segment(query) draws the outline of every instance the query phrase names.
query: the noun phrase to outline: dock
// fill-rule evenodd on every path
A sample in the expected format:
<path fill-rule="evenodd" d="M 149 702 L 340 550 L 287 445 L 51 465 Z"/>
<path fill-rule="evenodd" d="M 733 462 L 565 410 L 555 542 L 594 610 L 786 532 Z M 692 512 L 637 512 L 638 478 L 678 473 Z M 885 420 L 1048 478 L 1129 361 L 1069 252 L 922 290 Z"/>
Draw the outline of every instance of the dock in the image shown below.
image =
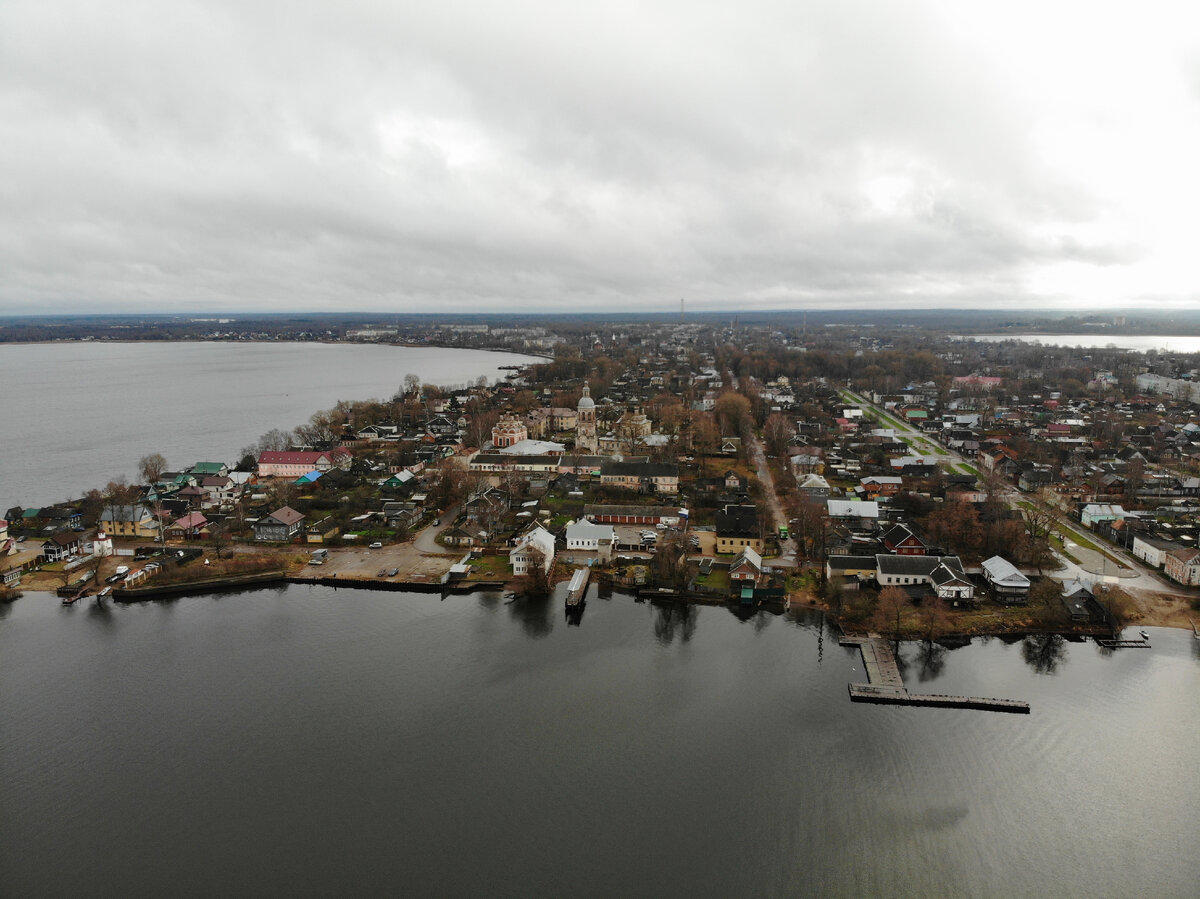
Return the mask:
<path fill-rule="evenodd" d="M 575 570 L 569 583 L 565 602 L 568 607 L 578 606 L 583 602 L 590 579 L 590 568 L 580 568 Z"/>
<path fill-rule="evenodd" d="M 876 634 L 865 636 L 843 636 L 839 642 L 843 645 L 858 646 L 868 678 L 868 683 L 849 683 L 848 688 L 851 700 L 857 702 L 951 708 L 962 708 L 1023 714 L 1030 714 L 1030 706 L 1025 702 L 1004 699 L 933 694 L 915 694 L 908 691 L 903 682 L 890 641 Z"/>
<path fill-rule="evenodd" d="M 1127 648 L 1151 648 L 1150 640 L 1144 639 L 1097 639 L 1096 644 L 1104 648 L 1114 649 Z"/>

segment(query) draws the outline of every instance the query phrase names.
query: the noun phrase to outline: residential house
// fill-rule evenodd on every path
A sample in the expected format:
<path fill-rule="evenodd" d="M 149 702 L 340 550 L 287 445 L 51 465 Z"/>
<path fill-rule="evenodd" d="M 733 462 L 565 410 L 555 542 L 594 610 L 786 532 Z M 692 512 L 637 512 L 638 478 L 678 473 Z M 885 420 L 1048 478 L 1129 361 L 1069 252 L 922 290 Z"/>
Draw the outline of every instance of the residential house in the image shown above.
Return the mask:
<path fill-rule="evenodd" d="M 145 505 L 129 505 L 106 506 L 100 515 L 99 524 L 110 537 L 129 537 L 141 539 L 152 539 L 160 534 L 158 521 Z"/>
<path fill-rule="evenodd" d="M 832 520 L 838 520 L 858 526 L 873 527 L 877 524 L 879 517 L 879 504 L 874 501 L 854 501 L 830 499 L 826 501 L 828 517 Z"/>
<path fill-rule="evenodd" d="M 340 527 L 332 516 L 327 516 L 307 526 L 305 530 L 306 542 L 310 544 L 321 544 L 340 534 Z"/>
<path fill-rule="evenodd" d="M 899 555 L 927 555 L 927 544 L 906 526 L 902 524 L 896 524 L 884 532 L 881 538 L 884 545 L 888 552 Z"/>
<path fill-rule="evenodd" d="M 866 581 L 876 579 L 877 571 L 876 556 L 842 555 L 827 555 L 825 570 L 827 580 L 840 577 L 848 581 Z"/>
<path fill-rule="evenodd" d="M 491 527 L 508 512 L 512 504 L 511 496 L 507 492 L 492 488 L 488 488 L 468 499 L 463 505 L 463 515 L 466 521 L 474 523 L 481 523 L 486 527 Z"/>
<path fill-rule="evenodd" d="M 991 590 L 992 596 L 996 601 L 1005 604 L 1023 604 L 1028 601 L 1031 583 L 1029 579 L 1024 575 L 1011 563 L 999 556 L 994 556 L 982 562 L 982 573 Z"/>
<path fill-rule="evenodd" d="M 224 463 L 218 462 L 198 462 L 190 469 L 190 473 L 199 480 L 203 480 L 206 477 L 223 477 L 229 474 L 228 466 Z"/>
<path fill-rule="evenodd" d="M 957 556 L 902 556 L 879 553 L 876 557 L 876 578 L 881 587 L 896 586 L 906 587 L 925 586 L 941 598 L 955 603 L 974 600 L 974 587 L 965 573 Z"/>
<path fill-rule="evenodd" d="M 1092 593 L 1080 580 L 1076 579 L 1064 584 L 1060 598 L 1065 610 L 1073 622 L 1099 624 L 1105 621 L 1107 617 L 1103 608 Z"/>
<path fill-rule="evenodd" d="M 1167 551 L 1164 567 L 1165 574 L 1180 584 L 1187 586 L 1200 586 L 1200 551 L 1189 548 Z"/>
<path fill-rule="evenodd" d="M 830 486 L 828 482 L 822 475 L 815 473 L 808 473 L 798 480 L 797 488 L 799 492 L 813 499 L 828 499 L 830 492 Z"/>
<path fill-rule="evenodd" d="M 348 471 L 352 460 L 351 452 L 341 447 L 328 451 L 265 451 L 260 454 L 258 461 L 258 473 L 260 477 L 298 478 L 314 470 L 324 472 L 336 467 Z"/>
<path fill-rule="evenodd" d="M 903 485 L 903 478 L 899 476 L 867 476 L 860 480 L 862 490 L 870 500 L 874 500 L 878 497 L 889 497 L 899 493 Z"/>
<path fill-rule="evenodd" d="M 206 494 L 205 506 L 222 506 L 233 502 L 237 498 L 238 490 L 234 480 L 227 475 L 214 475 L 202 477 L 199 486 Z"/>
<path fill-rule="evenodd" d="M 1141 535 L 1134 537 L 1131 548 L 1133 555 L 1152 567 L 1161 570 L 1165 564 L 1167 555 L 1170 551 L 1183 548 L 1178 543 L 1149 536 Z"/>
<path fill-rule="evenodd" d="M 48 561 L 53 562 L 79 553 L 82 545 L 82 535 L 76 531 L 67 530 L 57 532 L 42 543 L 42 553 Z"/>
<path fill-rule="evenodd" d="M 583 519 L 569 523 L 566 528 L 566 548 L 576 550 L 600 550 L 602 546 L 611 548 L 615 543 L 615 532 L 612 524 L 599 524 Z"/>
<path fill-rule="evenodd" d="M 253 526 L 255 541 L 288 542 L 302 530 L 305 518 L 303 514 L 289 507 L 284 506 L 267 516 L 258 520 Z"/>
<path fill-rule="evenodd" d="M 678 493 L 679 475 L 678 465 L 673 463 L 635 462 L 627 461 L 609 461 L 601 466 L 601 486 L 635 490 L 641 493 L 652 493 L 673 495 Z"/>
<path fill-rule="evenodd" d="M 534 525 L 532 529 L 520 537 L 509 553 L 509 561 L 515 576 L 527 575 L 534 564 L 540 560 L 544 570 L 548 573 L 553 565 L 555 550 L 555 543 L 553 535 L 540 525 Z"/>
<path fill-rule="evenodd" d="M 173 522 L 167 529 L 167 537 L 174 539 L 195 539 L 204 537 L 208 535 L 208 520 L 200 511 L 193 511 Z"/>
<path fill-rule="evenodd" d="M 731 586 L 742 585 L 756 586 L 762 574 L 763 564 L 761 556 L 751 546 L 745 546 L 729 565 L 729 577 Z"/>
<path fill-rule="evenodd" d="M 477 524 L 468 522 L 461 525 L 456 525 L 442 532 L 442 538 L 446 545 L 462 547 L 481 545 L 487 541 L 488 533 Z"/>
<path fill-rule="evenodd" d="M 760 554 L 763 550 L 764 542 L 760 527 L 757 508 L 753 505 L 737 505 L 729 504 L 715 514 L 716 536 L 716 553 L 738 553 L 748 546 Z"/>

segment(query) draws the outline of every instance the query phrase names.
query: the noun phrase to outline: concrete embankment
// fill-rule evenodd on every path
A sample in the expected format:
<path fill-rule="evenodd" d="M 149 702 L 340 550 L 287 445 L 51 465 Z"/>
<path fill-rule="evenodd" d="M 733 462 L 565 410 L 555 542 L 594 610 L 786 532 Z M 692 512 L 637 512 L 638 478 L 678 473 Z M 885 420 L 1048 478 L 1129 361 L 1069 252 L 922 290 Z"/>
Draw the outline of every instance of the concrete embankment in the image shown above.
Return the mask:
<path fill-rule="evenodd" d="M 245 588 L 256 588 L 286 583 L 289 579 L 282 571 L 273 571 L 229 577 L 211 578 L 201 580 L 114 590 L 111 597 L 118 602 L 136 602 L 161 598 L 200 594 Z"/>
<path fill-rule="evenodd" d="M 497 590 L 506 588 L 506 581 L 461 581 L 444 584 L 424 581 L 410 581 L 330 576 L 326 577 L 300 576 L 286 577 L 288 583 L 318 585 L 334 587 L 400 592 L 423 592 L 434 593 L 465 594 L 480 590 Z"/>

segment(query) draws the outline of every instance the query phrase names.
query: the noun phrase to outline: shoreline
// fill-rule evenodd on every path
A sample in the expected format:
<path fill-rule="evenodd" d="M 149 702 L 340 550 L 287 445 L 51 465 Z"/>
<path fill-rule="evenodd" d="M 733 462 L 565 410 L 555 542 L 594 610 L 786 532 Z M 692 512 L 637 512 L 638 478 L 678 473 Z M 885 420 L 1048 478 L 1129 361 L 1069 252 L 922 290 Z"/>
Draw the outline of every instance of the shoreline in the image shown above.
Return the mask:
<path fill-rule="evenodd" d="M 270 586 L 315 585 L 386 592 L 436 593 L 446 595 L 467 595 L 479 591 L 501 591 L 515 589 L 510 580 L 442 582 L 381 580 L 362 577 L 311 576 L 275 571 L 117 591 L 106 598 L 122 604 L 171 599 L 253 589 Z M 742 607 L 731 599 L 709 595 L 642 587 L 613 592 L 626 592 L 637 602 L 660 600 L 715 607 L 782 613 L 792 609 L 823 613 L 844 635 L 863 636 L 875 631 L 871 626 L 848 625 L 821 603 L 786 598 L 779 602 L 764 602 L 752 607 Z M 951 631 L 939 634 L 932 642 L 956 642 L 978 638 L 1024 637 L 1055 634 L 1063 637 L 1104 638 L 1113 633 L 1107 626 L 1082 625 L 1042 628 L 1023 626 Z M 1148 627 L 1196 631 L 1190 617 L 1184 613 L 1185 622 L 1156 616 L 1142 617 L 1128 623 L 1125 629 Z M 37 595 L 59 599 L 53 590 L 21 588 L 20 595 L 7 602 Z M 921 634 L 904 631 L 899 639 L 905 642 L 923 642 L 926 638 Z M 88 593 L 81 601 L 96 600 L 96 593 Z"/>

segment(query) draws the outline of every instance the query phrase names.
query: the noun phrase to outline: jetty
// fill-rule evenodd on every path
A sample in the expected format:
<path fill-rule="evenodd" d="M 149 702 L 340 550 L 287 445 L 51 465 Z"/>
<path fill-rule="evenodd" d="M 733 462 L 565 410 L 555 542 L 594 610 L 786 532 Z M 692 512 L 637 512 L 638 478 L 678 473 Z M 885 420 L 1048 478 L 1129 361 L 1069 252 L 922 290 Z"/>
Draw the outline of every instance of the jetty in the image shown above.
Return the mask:
<path fill-rule="evenodd" d="M 1101 647 L 1110 649 L 1131 648 L 1150 648 L 1151 646 L 1149 639 L 1097 639 L 1096 642 Z"/>
<path fill-rule="evenodd" d="M 859 648 L 868 679 L 868 683 L 849 683 L 848 688 L 851 701 L 884 704 L 911 705 L 929 707 L 962 708 L 1023 714 L 1030 714 L 1030 706 L 1025 702 L 1003 699 L 935 694 L 917 694 L 909 692 L 903 682 L 890 641 L 876 634 L 865 636 L 843 636 L 839 641 L 841 645 L 853 645 Z"/>
<path fill-rule="evenodd" d="M 573 574 L 569 583 L 565 602 L 568 607 L 573 607 L 582 604 L 589 584 L 590 568 L 577 568 Z"/>

